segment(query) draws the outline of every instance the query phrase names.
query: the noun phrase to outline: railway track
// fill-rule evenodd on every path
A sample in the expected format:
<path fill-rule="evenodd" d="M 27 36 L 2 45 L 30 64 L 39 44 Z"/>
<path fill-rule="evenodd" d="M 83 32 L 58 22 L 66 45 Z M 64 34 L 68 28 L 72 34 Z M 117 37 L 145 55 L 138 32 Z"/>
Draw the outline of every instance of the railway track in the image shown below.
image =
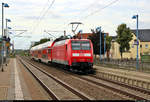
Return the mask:
<path fill-rule="evenodd" d="M 134 88 L 128 85 L 127 85 L 120 83 L 112 81 L 113 80 L 104 79 L 95 75 L 84 76 L 80 76 L 72 73 L 71 74 L 73 74 L 73 76 L 78 78 L 92 83 L 98 86 L 102 86 L 103 87 L 111 90 L 115 92 L 119 93 L 128 97 L 132 99 L 139 100 L 145 100 L 150 99 L 149 96 L 149 92 L 147 92 L 144 90 L 138 88 Z M 98 80 L 102 80 L 104 82 L 94 81 L 93 77 L 94 78 Z M 115 84 L 115 86 L 119 86 L 120 88 L 110 86 L 112 85 L 110 84 Z M 66 70 L 60 70 L 63 71 L 65 73 L 66 73 L 70 74 L 70 72 L 64 71 Z M 124 89 L 123 88 L 127 90 L 122 90 L 120 89 Z M 137 92 L 138 94 L 135 93 Z M 144 94 L 144 98 L 143 96 Z"/>
<path fill-rule="evenodd" d="M 127 82 L 126 84 L 124 79 L 122 82 L 121 80 L 119 81 L 114 80 L 110 77 L 110 78 L 107 77 L 106 79 L 103 75 L 99 75 L 102 73 L 100 72 L 99 71 L 97 76 L 92 76 L 90 77 L 94 77 L 94 78 L 106 81 L 108 81 L 112 83 L 117 84 L 121 86 L 123 86 L 136 91 L 139 91 L 146 94 L 150 95 L 150 90 L 145 88 L 139 87 L 135 85 L 133 85 L 133 81 L 131 85 L 130 86 L 128 82 L 128 85 Z M 133 79 L 129 79 L 127 80 L 131 80 Z M 126 79 L 126 77 L 124 78 L 125 79 Z M 105 74 L 104 72 L 103 74 Z M 109 75 L 111 76 L 113 75 Z M 117 76 L 119 77 L 121 76 Z M 138 81 L 140 81 L 139 79 Z M 142 80 L 141 82 L 143 82 Z M 121 77 L 122 78 L 124 77 Z M 137 80 L 136 79 L 136 81 L 137 81 Z"/>
<path fill-rule="evenodd" d="M 66 100 L 70 98 L 70 99 L 83 100 L 94 100 L 83 93 L 76 89 L 70 86 L 64 82 L 62 81 L 50 74 L 36 66 L 32 64 L 22 60 L 19 58 L 19 60 L 24 66 L 25 67 L 29 70 L 29 71 L 42 86 L 53 100 Z M 55 95 L 60 93 L 62 92 L 55 92 L 49 88 L 49 86 L 47 84 L 52 82 L 47 81 L 46 83 L 41 79 L 40 79 L 38 75 L 35 74 L 35 70 L 37 70 L 42 73 L 38 74 L 43 77 L 45 76 L 47 76 L 47 78 L 45 77 L 45 79 L 50 78 L 62 86 L 61 88 L 63 87 L 69 91 L 66 92 L 65 90 L 64 93 L 61 94 L 64 96 L 59 95 L 61 96 Z M 34 66 L 34 71 L 32 68 L 31 70 L 31 65 L 33 69 Z M 57 87 L 58 89 L 58 86 Z"/>

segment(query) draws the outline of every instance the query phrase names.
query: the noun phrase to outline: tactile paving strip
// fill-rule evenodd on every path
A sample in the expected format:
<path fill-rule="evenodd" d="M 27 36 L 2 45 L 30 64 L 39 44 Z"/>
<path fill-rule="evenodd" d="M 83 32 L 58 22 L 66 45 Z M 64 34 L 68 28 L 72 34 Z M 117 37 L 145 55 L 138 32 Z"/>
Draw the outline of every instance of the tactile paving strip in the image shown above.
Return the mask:
<path fill-rule="evenodd" d="M 7 100 L 7 95 L 8 87 L 0 86 L 0 100 Z"/>

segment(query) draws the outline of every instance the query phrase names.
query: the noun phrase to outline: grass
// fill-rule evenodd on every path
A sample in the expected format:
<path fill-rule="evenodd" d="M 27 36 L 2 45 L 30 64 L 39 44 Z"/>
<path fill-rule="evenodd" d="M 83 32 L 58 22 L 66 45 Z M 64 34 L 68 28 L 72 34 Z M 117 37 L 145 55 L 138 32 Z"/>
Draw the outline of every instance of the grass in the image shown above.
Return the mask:
<path fill-rule="evenodd" d="M 150 55 L 142 55 L 141 57 L 142 61 L 149 62 L 150 62 Z"/>

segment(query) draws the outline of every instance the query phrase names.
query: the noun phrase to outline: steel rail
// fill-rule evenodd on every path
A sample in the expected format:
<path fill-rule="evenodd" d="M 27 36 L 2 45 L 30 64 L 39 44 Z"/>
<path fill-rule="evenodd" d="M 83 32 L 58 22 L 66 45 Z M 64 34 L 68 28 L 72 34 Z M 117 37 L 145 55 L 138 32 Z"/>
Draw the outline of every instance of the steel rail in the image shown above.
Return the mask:
<path fill-rule="evenodd" d="M 28 66 L 20 59 L 18 60 L 22 63 L 20 64 L 23 64 L 24 67 L 27 68 L 28 72 L 29 71 L 40 84 L 45 90 L 48 94 L 53 100 L 60 100 L 47 86 L 33 73 L 30 69 L 29 67 L 28 69 Z"/>
<path fill-rule="evenodd" d="M 76 89 L 67 84 L 59 79 L 48 73 L 43 70 L 37 66 L 31 63 L 32 62 L 25 61 L 28 63 L 39 70 L 40 71 L 42 72 L 51 78 L 64 87 L 79 97 L 84 100 L 94 100 L 94 99 L 88 96 Z"/>
<path fill-rule="evenodd" d="M 141 96 L 136 95 L 122 90 L 120 90 L 116 88 L 110 87 L 112 86 L 105 85 L 105 84 L 94 81 L 80 76 L 70 72 L 62 70 L 62 69 L 59 69 L 65 73 L 71 74 L 69 73 L 73 74 L 73 76 L 81 79 L 92 83 L 96 85 L 101 86 L 108 89 L 112 90 L 116 92 L 120 92 L 119 93 L 127 96 L 134 99 L 139 100 L 148 100 L 146 99 Z M 112 81 L 113 80 L 109 80 L 97 77 L 98 76 L 89 75 L 90 77 L 94 77 L 94 78 L 106 81 L 112 83 L 119 85 L 123 87 L 128 87 L 126 88 L 135 89 L 131 86 L 127 85 Z M 136 88 L 135 90 L 142 92 L 143 92 L 142 89 Z"/>

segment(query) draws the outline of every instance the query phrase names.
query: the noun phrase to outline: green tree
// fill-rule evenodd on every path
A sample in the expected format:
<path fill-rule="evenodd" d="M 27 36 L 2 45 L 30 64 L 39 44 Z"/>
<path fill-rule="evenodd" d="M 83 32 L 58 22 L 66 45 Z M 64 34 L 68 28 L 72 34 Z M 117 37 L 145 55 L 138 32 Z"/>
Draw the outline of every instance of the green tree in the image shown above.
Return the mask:
<path fill-rule="evenodd" d="M 88 37 L 88 39 L 90 39 L 93 45 L 94 54 L 96 54 L 94 55 L 100 54 L 100 32 L 99 32 L 95 30 L 95 32 L 92 28 L 91 30 L 93 34 Z M 101 39 L 102 37 L 101 44 L 101 54 L 104 54 L 104 34 L 105 33 L 101 32 Z"/>
<path fill-rule="evenodd" d="M 120 45 L 119 49 L 121 56 L 121 58 L 122 60 L 123 52 L 128 51 L 129 51 L 130 47 L 129 41 L 130 42 L 131 41 L 133 36 L 129 27 L 126 26 L 126 24 L 123 24 L 119 25 L 116 32 L 117 34 L 117 40 L 116 40 L 119 45 Z"/>
<path fill-rule="evenodd" d="M 93 34 L 87 38 L 90 39 L 92 41 L 93 45 L 94 53 L 95 55 L 100 54 L 100 32 L 99 32 L 95 30 L 91 29 L 91 30 Z M 107 35 L 106 38 L 106 51 L 104 52 L 104 32 L 101 32 L 101 36 L 102 40 L 101 45 L 102 49 L 101 47 L 101 54 L 105 54 L 104 53 L 107 52 L 107 59 L 109 59 L 109 53 L 111 46 L 112 37 Z"/>
<path fill-rule="evenodd" d="M 109 54 L 111 46 L 112 37 L 110 36 L 106 36 L 106 45 L 107 57 L 109 60 Z"/>
<path fill-rule="evenodd" d="M 35 42 L 35 43 L 32 47 L 46 42 L 51 40 L 48 38 L 44 38 L 40 40 L 41 41 Z"/>

